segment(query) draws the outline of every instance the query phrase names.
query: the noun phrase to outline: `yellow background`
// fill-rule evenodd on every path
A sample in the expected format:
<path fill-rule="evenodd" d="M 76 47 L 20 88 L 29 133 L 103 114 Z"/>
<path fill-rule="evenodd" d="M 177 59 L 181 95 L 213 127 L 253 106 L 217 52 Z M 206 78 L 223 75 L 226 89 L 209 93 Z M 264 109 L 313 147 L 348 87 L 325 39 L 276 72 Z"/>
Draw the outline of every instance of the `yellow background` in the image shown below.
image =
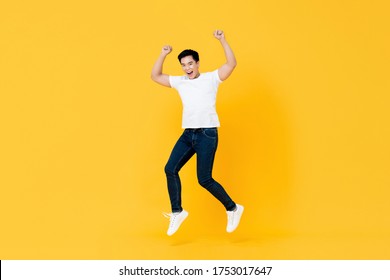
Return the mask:
<path fill-rule="evenodd" d="M 0 174 L 1 198 L 0 259 L 390 259 L 390 162 L 389 3 L 383 0 L 313 1 L 306 0 L 248 1 L 124 1 L 20 1 L 3 1 L 0 5 Z M 215 70 L 225 61 L 222 48 L 211 32 L 222 28 L 237 57 L 238 65 L 232 76 L 220 86 L 217 106 L 221 121 L 219 150 L 216 157 L 214 177 L 221 182 L 235 200 L 246 207 L 241 226 L 232 235 L 225 232 L 226 215 L 223 207 L 196 183 L 195 157 L 182 170 L 183 204 L 190 214 L 180 231 L 170 238 L 165 234 L 168 223 L 160 213 L 170 209 L 163 168 L 173 146 L 181 132 L 181 102 L 175 90 L 159 86 L 151 81 L 150 72 L 163 44 L 171 44 L 175 50 L 166 60 L 164 71 L 175 76 L 182 73 L 176 57 L 183 48 L 192 48 L 200 51 L 201 71 Z"/>

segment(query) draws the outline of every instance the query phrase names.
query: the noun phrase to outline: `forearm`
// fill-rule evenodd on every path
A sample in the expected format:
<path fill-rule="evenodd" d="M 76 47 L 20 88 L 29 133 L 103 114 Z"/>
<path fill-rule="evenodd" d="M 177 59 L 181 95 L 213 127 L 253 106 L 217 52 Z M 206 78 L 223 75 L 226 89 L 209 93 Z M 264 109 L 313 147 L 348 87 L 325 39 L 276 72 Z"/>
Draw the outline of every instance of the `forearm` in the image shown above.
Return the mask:
<path fill-rule="evenodd" d="M 223 48 L 225 54 L 226 60 L 226 64 L 233 68 L 237 65 L 237 62 L 234 54 L 233 51 L 228 43 L 225 38 L 221 38 L 220 42 Z"/>
<path fill-rule="evenodd" d="M 168 87 L 170 87 L 169 76 L 165 74 L 163 74 L 163 66 L 166 56 L 172 51 L 172 47 L 170 46 L 164 46 L 161 53 L 157 59 L 155 63 L 152 68 L 151 75 L 152 80 L 161 85 Z"/>
<path fill-rule="evenodd" d="M 156 61 L 152 69 L 151 75 L 152 79 L 153 79 L 161 75 L 162 75 L 164 60 L 165 62 L 166 55 L 162 54 L 160 54 L 160 55 Z"/>

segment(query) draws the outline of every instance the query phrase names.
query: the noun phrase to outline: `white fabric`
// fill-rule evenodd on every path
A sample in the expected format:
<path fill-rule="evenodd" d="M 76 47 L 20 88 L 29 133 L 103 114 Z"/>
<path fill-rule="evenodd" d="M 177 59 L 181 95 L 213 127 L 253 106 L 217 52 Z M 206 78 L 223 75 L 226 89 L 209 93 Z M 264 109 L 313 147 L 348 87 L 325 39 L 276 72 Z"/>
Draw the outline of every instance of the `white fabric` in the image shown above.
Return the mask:
<path fill-rule="evenodd" d="M 190 79 L 186 76 L 169 76 L 169 80 L 171 87 L 177 90 L 181 98 L 183 106 L 182 123 L 182 128 L 196 128 L 215 127 L 219 127 L 220 125 L 219 119 L 216 110 L 216 98 L 218 86 L 222 82 L 219 77 L 218 70 L 212 71 L 214 72 L 201 73 L 199 77 L 195 79 Z"/>

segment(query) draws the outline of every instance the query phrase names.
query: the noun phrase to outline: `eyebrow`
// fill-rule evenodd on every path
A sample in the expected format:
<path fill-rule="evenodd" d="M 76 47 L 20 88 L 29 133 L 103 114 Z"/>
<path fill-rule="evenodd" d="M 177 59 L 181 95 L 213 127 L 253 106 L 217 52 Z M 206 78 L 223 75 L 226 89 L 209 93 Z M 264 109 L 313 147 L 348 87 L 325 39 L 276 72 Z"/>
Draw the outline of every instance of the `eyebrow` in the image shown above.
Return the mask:
<path fill-rule="evenodd" d="M 186 64 L 192 64 L 196 61 L 190 61 Z M 184 66 L 185 64 L 186 63 L 182 63 L 180 64 Z"/>

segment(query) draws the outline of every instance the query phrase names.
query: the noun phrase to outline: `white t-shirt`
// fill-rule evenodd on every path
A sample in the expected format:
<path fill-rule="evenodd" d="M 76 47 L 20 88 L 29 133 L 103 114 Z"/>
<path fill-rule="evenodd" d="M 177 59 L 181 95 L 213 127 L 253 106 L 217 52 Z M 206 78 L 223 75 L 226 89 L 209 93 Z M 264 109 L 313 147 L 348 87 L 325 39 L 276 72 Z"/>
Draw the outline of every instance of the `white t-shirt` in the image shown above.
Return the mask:
<path fill-rule="evenodd" d="M 171 87 L 177 90 L 181 98 L 183 106 L 182 125 L 183 128 L 196 128 L 215 127 L 219 127 L 220 124 L 216 110 L 216 98 L 218 86 L 222 82 L 219 77 L 218 70 L 212 71 L 214 72 L 201 73 L 199 77 L 195 79 L 190 79 L 186 76 L 169 76 L 169 80 Z"/>

